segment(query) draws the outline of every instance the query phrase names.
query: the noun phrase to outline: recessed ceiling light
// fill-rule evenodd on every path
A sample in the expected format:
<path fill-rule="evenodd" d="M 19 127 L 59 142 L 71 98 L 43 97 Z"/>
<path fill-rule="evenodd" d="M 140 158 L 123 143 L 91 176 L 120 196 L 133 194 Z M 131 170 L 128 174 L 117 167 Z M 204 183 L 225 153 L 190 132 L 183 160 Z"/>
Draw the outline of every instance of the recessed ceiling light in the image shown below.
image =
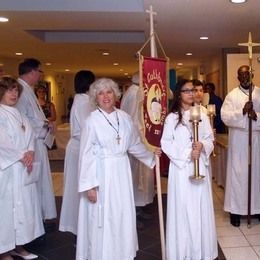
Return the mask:
<path fill-rule="evenodd" d="M 45 65 L 48 66 L 53 65 L 49 62 L 46 62 Z"/>
<path fill-rule="evenodd" d="M 20 56 L 22 56 L 24 54 L 20 52 L 16 52 L 15 55 Z"/>
<path fill-rule="evenodd" d="M 0 17 L 0 22 L 8 22 L 10 20 L 8 18 L 4 17 Z"/>
<path fill-rule="evenodd" d="M 188 56 L 191 56 L 193 54 L 189 52 L 185 54 Z"/>
<path fill-rule="evenodd" d="M 115 66 L 118 66 L 120 64 L 116 62 L 112 64 Z"/>
<path fill-rule="evenodd" d="M 179 66 L 182 66 L 184 64 L 180 62 L 176 64 Z"/>
<path fill-rule="evenodd" d="M 125 70 L 121 69 L 119 69 L 120 72 L 121 70 L 121 72 Z"/>
<path fill-rule="evenodd" d="M 127 76 L 129 74 L 126 72 L 123 74 Z"/>
<path fill-rule="evenodd" d="M 230 0 L 231 3 L 239 4 L 244 3 L 248 0 Z"/>
<path fill-rule="evenodd" d="M 104 56 L 108 56 L 109 54 L 109 52 L 103 52 L 102 55 Z"/>
<path fill-rule="evenodd" d="M 208 40 L 208 37 L 206 36 L 201 36 L 200 39 L 203 40 Z"/>
<path fill-rule="evenodd" d="M 69 69 L 65 69 L 66 72 L 69 72 L 71 70 Z"/>

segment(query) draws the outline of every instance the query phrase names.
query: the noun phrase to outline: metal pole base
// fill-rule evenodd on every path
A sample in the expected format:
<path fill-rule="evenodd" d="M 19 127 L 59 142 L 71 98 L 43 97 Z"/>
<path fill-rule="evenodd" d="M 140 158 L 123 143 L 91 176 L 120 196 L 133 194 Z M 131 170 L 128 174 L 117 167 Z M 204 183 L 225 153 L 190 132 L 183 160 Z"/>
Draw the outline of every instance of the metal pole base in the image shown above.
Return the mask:
<path fill-rule="evenodd" d="M 193 175 L 188 178 L 192 181 L 198 181 L 202 180 L 205 176 L 201 175 L 195 176 L 197 175 Z"/>

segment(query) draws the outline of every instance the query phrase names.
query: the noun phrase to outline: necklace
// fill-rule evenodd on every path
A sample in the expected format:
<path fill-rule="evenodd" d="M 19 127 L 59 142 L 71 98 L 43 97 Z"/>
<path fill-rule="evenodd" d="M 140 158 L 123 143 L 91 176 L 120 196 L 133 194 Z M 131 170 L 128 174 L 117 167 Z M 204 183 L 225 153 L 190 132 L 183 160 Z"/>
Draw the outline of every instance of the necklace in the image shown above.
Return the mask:
<path fill-rule="evenodd" d="M 2 109 L 9 113 L 10 114 L 11 114 L 14 119 L 18 122 L 19 122 L 20 125 L 21 123 L 21 127 L 24 132 L 26 128 L 25 127 L 21 113 L 20 114 L 19 110 L 16 111 L 18 111 L 20 115 L 20 119 L 16 117 L 16 115 L 10 111 L 6 109 L 1 105 Z"/>
<path fill-rule="evenodd" d="M 119 146 L 121 138 L 119 134 L 119 125 L 120 127 L 119 119 L 117 111 L 116 112 L 117 126 L 117 130 L 108 118 L 107 118 L 100 108 L 98 108 L 99 111 L 103 116 L 111 127 L 116 131 L 117 135 L 116 139 Z"/>

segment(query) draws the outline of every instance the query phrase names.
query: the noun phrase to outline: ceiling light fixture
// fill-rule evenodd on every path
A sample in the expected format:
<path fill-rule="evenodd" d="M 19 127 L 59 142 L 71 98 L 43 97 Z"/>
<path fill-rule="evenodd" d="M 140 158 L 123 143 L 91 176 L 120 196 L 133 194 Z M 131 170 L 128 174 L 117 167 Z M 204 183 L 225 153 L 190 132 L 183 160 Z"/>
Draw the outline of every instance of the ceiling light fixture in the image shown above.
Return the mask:
<path fill-rule="evenodd" d="M 22 56 L 24 54 L 20 52 L 16 52 L 15 55 L 20 56 Z"/>
<path fill-rule="evenodd" d="M 10 20 L 8 18 L 4 17 L 0 17 L 0 22 L 8 22 Z"/>
<path fill-rule="evenodd" d="M 114 66 L 118 66 L 120 64 L 116 62 L 113 63 Z"/>
<path fill-rule="evenodd" d="M 182 66 L 184 64 L 180 62 L 176 64 L 179 66 Z"/>
<path fill-rule="evenodd" d="M 65 69 L 66 72 L 69 72 L 71 70 L 69 69 Z"/>
<path fill-rule="evenodd" d="M 191 56 L 193 54 L 189 52 L 185 54 L 188 56 Z"/>
<path fill-rule="evenodd" d="M 104 56 L 108 56 L 109 54 L 109 52 L 103 52 L 102 55 Z"/>
<path fill-rule="evenodd" d="M 53 65 L 49 62 L 46 62 L 45 65 L 48 66 Z"/>
<path fill-rule="evenodd" d="M 208 40 L 208 37 L 206 36 L 201 36 L 200 39 L 203 40 Z"/>
<path fill-rule="evenodd" d="M 244 3 L 248 0 L 230 0 L 231 3 L 238 4 Z"/>

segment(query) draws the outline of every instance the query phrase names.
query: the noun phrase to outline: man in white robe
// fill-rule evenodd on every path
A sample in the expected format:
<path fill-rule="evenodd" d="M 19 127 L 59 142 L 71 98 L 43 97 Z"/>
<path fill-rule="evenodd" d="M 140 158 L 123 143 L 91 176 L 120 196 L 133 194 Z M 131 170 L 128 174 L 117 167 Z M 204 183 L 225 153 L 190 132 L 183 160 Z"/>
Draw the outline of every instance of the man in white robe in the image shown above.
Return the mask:
<path fill-rule="evenodd" d="M 48 130 L 48 122 L 37 100 L 36 96 L 34 92 L 34 86 L 39 80 L 42 72 L 40 69 L 40 62 L 35 59 L 26 59 L 25 61 L 19 64 L 19 75 L 18 82 L 22 85 L 23 89 L 22 93 L 16 106 L 17 106 L 18 110 L 27 116 L 33 128 L 35 135 L 36 139 L 35 146 L 35 160 L 41 162 L 41 169 L 40 178 L 37 184 L 38 195 L 42 213 L 42 218 L 43 220 L 56 218 L 57 215 L 51 175 L 50 167 L 46 145 L 44 143 L 44 138 L 46 137 Z"/>
<path fill-rule="evenodd" d="M 21 246 L 30 242 L 36 238 L 44 234 L 44 230 L 41 217 L 41 210 L 38 201 L 36 183 L 32 181 L 31 183 L 26 181 L 25 175 L 28 175 L 27 169 L 21 162 L 22 159 L 27 151 L 34 151 L 34 133 L 27 118 L 19 112 L 16 108 L 0 104 L 0 190 L 0 225 L 1 229 L 0 234 L 0 255 L 16 248 L 16 246 Z M 30 174 L 35 174 L 33 170 Z M 31 256 L 38 257 L 35 255 L 26 255 Z"/>
<path fill-rule="evenodd" d="M 133 182 L 134 196 L 135 200 L 135 204 L 137 208 L 137 217 L 139 213 L 141 217 L 145 217 L 149 216 L 145 213 L 138 207 L 142 207 L 153 202 L 154 194 L 155 196 L 154 185 L 154 175 L 152 170 L 146 166 L 141 162 L 134 157 L 129 155 L 131 165 Z M 140 136 L 143 136 L 142 129 L 142 125 L 140 121 L 140 107 L 142 100 L 139 85 L 139 74 L 137 73 L 132 76 L 132 85 L 128 88 L 126 92 L 123 96 L 121 103 L 121 109 L 128 113 L 131 117 L 133 121 L 136 128 L 140 132 Z"/>
<path fill-rule="evenodd" d="M 230 220 L 232 225 L 238 227 L 240 224 L 240 215 L 247 215 L 248 199 L 248 132 L 248 116 L 252 117 L 252 164 L 251 205 L 251 214 L 260 214 L 260 162 L 259 158 L 260 152 L 260 90 L 258 86 L 253 86 L 252 99 L 252 105 L 249 101 L 249 89 L 250 83 L 249 66 L 243 65 L 238 70 L 238 80 L 240 81 L 240 85 L 232 90 L 226 97 L 221 109 L 221 117 L 224 123 L 228 126 L 229 130 L 228 155 L 225 197 L 224 210 L 231 213 Z"/>

